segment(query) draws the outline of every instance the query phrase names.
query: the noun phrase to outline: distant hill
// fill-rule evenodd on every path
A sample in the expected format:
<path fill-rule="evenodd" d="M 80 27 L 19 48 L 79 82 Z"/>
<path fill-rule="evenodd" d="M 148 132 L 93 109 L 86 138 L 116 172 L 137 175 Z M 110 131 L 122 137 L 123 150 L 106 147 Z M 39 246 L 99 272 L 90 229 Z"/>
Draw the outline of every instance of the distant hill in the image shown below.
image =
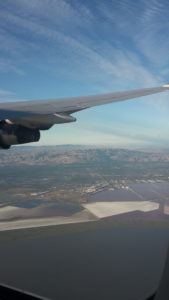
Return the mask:
<path fill-rule="evenodd" d="M 0 161 L 1 165 L 8 164 L 34 164 L 44 164 L 48 163 L 61 164 L 84 163 L 93 162 L 108 162 L 112 161 L 127 162 L 169 162 L 169 151 L 165 150 L 165 151 L 140 150 L 120 149 L 106 148 L 96 147 L 92 146 L 92 147 L 80 145 L 61 145 L 57 146 L 41 146 L 35 147 L 31 146 L 25 147 L 14 147 L 9 150 L 5 150 L 0 151 Z"/>

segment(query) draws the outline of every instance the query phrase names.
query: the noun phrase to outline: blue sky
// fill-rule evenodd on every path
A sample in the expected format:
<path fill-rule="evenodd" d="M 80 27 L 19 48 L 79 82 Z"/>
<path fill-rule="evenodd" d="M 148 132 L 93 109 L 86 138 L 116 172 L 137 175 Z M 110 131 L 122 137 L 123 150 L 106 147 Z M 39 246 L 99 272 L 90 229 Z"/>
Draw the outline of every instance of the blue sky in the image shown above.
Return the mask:
<path fill-rule="evenodd" d="M 95 0 L 89 1 L 75 0 L 71 1 L 65 0 L 7 0 L 0 2 L 0 101 L 4 102 L 34 99 L 43 99 L 105 93 L 130 89 L 156 86 L 169 81 L 169 10 L 167 1 L 146 0 L 136 1 L 103 1 Z M 76 114 L 78 121 L 71 124 L 57 125 L 47 132 L 42 133 L 40 144 L 84 144 L 111 145 L 115 147 L 169 147 L 169 95 L 165 94 L 159 95 L 93 108 Z"/>

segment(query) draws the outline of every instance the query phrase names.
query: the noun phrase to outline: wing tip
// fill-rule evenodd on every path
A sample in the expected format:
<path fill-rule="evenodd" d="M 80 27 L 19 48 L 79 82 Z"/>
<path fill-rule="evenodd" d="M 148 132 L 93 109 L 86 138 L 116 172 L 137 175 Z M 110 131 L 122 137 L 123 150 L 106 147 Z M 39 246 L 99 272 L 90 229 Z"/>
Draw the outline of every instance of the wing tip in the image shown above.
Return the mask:
<path fill-rule="evenodd" d="M 167 88 L 169 88 L 169 83 L 165 83 L 167 84 L 162 85 L 162 87 Z"/>

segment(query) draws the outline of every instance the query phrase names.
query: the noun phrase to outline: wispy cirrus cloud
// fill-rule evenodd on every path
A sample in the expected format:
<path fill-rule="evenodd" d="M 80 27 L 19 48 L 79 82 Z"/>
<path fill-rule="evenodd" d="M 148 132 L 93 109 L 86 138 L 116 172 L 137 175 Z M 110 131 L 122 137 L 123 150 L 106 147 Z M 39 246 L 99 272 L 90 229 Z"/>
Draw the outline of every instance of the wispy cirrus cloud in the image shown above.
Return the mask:
<path fill-rule="evenodd" d="M 1 59 L 0 60 L 0 72 L 5 73 L 14 72 L 15 74 L 23 76 L 25 74 L 23 70 L 19 67 L 17 63 L 14 63 L 11 59 L 5 58 Z"/>
<path fill-rule="evenodd" d="M 130 1 L 115 1 L 108 3 L 102 3 L 99 7 L 102 14 L 107 18 L 114 28 L 123 38 L 119 40 L 121 40 L 130 43 L 130 47 L 135 48 L 137 55 L 143 55 L 147 59 L 146 63 L 153 64 L 156 68 L 156 65 L 159 69 L 169 62 L 169 58 L 166 54 L 168 53 L 169 39 L 167 38 L 169 25 L 168 14 L 168 9 L 166 6 L 166 1 L 162 1 L 152 0 L 148 1 L 142 0 L 144 1 L 138 1 L 134 3 Z"/>
<path fill-rule="evenodd" d="M 25 101 L 27 100 L 25 99 L 18 99 L 16 93 L 12 92 L 13 91 L 4 90 L 0 89 L 0 103 L 10 102 Z"/>
<path fill-rule="evenodd" d="M 53 61 L 57 65 L 57 60 L 54 55 L 59 55 L 60 61 L 64 61 L 66 57 L 70 57 L 72 62 L 79 68 L 83 68 L 83 72 L 92 74 L 102 80 L 104 85 L 104 77 L 106 76 L 106 82 L 108 77 L 110 81 L 115 81 L 122 80 L 138 86 L 145 85 L 153 85 L 162 80 L 162 77 L 145 67 L 141 57 L 137 54 L 135 54 L 133 49 L 129 47 L 124 48 L 118 45 L 118 34 L 114 35 L 116 39 L 115 43 L 107 40 L 107 26 L 100 24 L 100 20 L 94 15 L 90 6 L 77 2 L 70 3 L 63 0 L 54 1 L 50 0 L 41 1 L 37 0 L 28 2 L 18 0 L 14 2 L 7 1 L 0 13 L 1 21 L 3 30 L 8 32 L 3 44 L 7 46 L 9 52 L 11 48 L 10 45 L 11 41 L 10 34 L 13 38 L 13 27 L 17 33 L 13 42 L 14 50 L 11 50 L 11 56 L 19 49 L 20 60 L 25 64 L 24 59 L 31 48 L 31 55 L 28 55 L 27 60 L 33 63 L 40 48 L 42 59 L 47 57 L 47 61 L 53 57 Z M 129 31 L 131 24 L 122 13 L 127 12 L 131 14 L 130 8 L 126 1 L 121 1 L 120 6 L 116 4 L 114 10 L 111 10 L 107 2 L 104 7 L 97 2 L 97 7 L 103 18 L 108 17 L 114 26 L 120 33 L 120 28 L 125 28 Z M 104 39 L 98 39 L 99 30 L 105 30 L 106 35 Z M 94 25 L 95 33 L 90 32 Z M 120 16 L 120 20 L 117 24 L 118 14 Z M 61 21 L 63 26 L 58 26 Z M 51 22 L 45 22 L 48 18 Z M 111 24 L 109 24 L 109 32 L 111 28 Z M 76 30 L 71 30 L 73 26 Z M 102 79 L 100 73 L 102 71 Z M 28 37 L 26 40 L 24 36 Z"/>

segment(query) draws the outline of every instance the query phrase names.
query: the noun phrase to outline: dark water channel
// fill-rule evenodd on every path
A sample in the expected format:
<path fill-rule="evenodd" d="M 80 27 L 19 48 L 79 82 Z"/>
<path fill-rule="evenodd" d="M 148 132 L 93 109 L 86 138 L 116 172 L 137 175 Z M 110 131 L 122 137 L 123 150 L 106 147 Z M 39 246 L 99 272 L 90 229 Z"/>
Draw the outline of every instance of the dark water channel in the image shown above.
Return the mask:
<path fill-rule="evenodd" d="M 94 299 L 101 300 L 134 300 L 143 299 L 154 291 L 158 285 L 163 267 L 169 239 L 169 228 L 165 227 L 157 228 L 142 226 L 144 227 L 127 227 L 103 229 L 67 234 L 59 236 L 37 239 L 9 241 L 0 241 L 0 281 L 53 299 L 64 300 Z"/>

